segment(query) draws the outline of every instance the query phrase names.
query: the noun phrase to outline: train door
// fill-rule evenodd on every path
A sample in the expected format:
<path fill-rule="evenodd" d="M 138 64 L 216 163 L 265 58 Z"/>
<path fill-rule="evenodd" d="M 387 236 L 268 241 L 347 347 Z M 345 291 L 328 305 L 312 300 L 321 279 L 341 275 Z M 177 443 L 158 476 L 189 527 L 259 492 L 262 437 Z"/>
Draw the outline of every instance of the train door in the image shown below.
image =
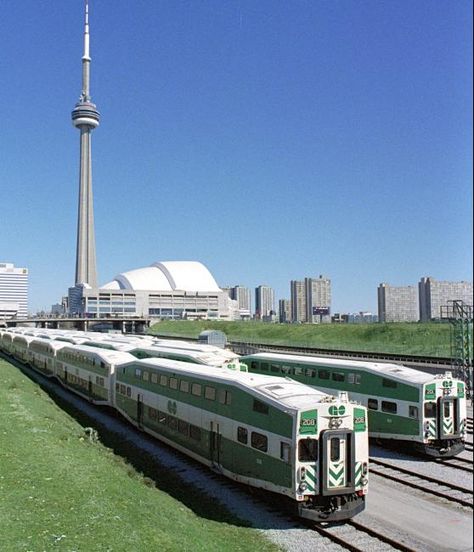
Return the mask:
<path fill-rule="evenodd" d="M 347 493 L 354 492 L 355 488 L 355 440 L 353 431 L 349 430 L 339 430 L 335 431 L 329 430 L 323 433 L 321 441 L 321 468 L 322 472 L 321 483 L 322 486 L 321 491 L 322 495 L 328 495 L 340 493 L 344 489 Z"/>
<path fill-rule="evenodd" d="M 460 420 L 459 403 L 459 399 L 454 397 L 440 397 L 438 400 L 438 417 L 439 439 L 451 439 L 459 436 Z"/>
<path fill-rule="evenodd" d="M 139 428 L 143 428 L 143 397 L 141 393 L 137 394 L 137 424 Z"/>
<path fill-rule="evenodd" d="M 211 462 L 213 467 L 220 469 L 221 465 L 221 444 L 222 442 L 219 423 L 214 422 L 210 422 L 210 456 Z"/>

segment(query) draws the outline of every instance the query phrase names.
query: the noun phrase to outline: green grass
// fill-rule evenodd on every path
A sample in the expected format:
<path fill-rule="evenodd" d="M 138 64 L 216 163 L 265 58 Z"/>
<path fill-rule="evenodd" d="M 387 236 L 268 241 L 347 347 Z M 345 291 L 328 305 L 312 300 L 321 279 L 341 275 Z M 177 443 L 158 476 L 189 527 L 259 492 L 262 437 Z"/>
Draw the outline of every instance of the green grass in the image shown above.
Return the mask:
<path fill-rule="evenodd" d="M 150 333 L 172 336 L 197 337 L 203 329 L 218 329 L 226 333 L 229 340 L 253 343 L 284 344 L 322 348 L 420 355 L 450 357 L 450 325 L 433 323 L 350 324 L 325 324 L 319 325 L 273 324 L 249 321 L 243 322 L 203 321 L 163 321 L 151 327 Z"/>
<path fill-rule="evenodd" d="M 49 551 L 70 552 L 121 551 L 125 552 L 184 551 L 278 551 L 257 532 L 234 518 L 219 504 L 182 485 L 172 473 L 164 471 L 154 462 L 117 437 L 108 436 L 105 428 L 98 428 L 101 439 L 108 439 L 109 445 L 137 460 L 133 466 L 100 442 L 91 442 L 85 435 L 83 426 L 59 407 L 41 388 L 26 377 L 19 369 L 0 359 L 0 551 L 5 552 L 36 552 Z"/>

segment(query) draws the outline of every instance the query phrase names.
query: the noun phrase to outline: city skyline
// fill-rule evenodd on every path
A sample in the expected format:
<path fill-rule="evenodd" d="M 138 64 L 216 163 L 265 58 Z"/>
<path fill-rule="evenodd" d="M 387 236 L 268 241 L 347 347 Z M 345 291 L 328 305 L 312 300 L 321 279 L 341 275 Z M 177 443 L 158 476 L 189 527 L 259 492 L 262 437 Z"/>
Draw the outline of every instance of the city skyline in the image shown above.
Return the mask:
<path fill-rule="evenodd" d="M 215 1 L 186 6 L 144 2 L 138 8 L 120 0 L 113 9 L 97 2 L 90 3 L 94 34 L 94 95 L 108 119 L 94 143 L 94 177 L 99 285 L 124 270 L 162 259 L 197 259 L 211 270 L 221 287 L 232 281 L 253 288 L 265 282 L 275 290 L 275 299 L 288 298 L 290 280 L 325 273 L 332 279 L 333 311 L 377 310 L 376 286 L 383 281 L 402 286 L 424 275 L 451 281 L 472 280 L 472 63 L 470 47 L 471 11 L 467 1 L 449 5 L 425 2 L 408 6 L 347 3 L 344 10 L 324 4 L 254 5 L 248 2 L 223 6 Z M 83 1 L 37 3 L 27 0 L 5 9 L 0 28 L 5 41 L 5 92 L 10 101 L 0 142 L 4 161 L 0 174 L 5 189 L 2 216 L 6 230 L 0 239 L 1 259 L 30 269 L 30 310 L 48 308 L 59 300 L 73 280 L 77 178 L 77 138 L 64 121 L 77 90 L 77 59 L 82 40 Z M 47 87 L 47 98 L 38 92 L 37 82 Z M 41 113 L 48 104 L 48 126 Z"/>

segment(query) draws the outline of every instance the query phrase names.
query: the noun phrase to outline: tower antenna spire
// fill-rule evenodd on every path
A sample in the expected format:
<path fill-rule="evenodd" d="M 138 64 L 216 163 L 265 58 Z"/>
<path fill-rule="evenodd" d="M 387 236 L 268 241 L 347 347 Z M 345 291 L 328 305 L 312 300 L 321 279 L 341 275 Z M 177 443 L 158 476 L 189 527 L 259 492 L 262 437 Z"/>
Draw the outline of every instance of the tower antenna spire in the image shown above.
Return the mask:
<path fill-rule="evenodd" d="M 92 182 L 91 143 L 91 132 L 99 125 L 100 117 L 95 104 L 91 101 L 90 90 L 90 66 L 91 60 L 89 46 L 89 1 L 85 0 L 84 41 L 84 49 L 82 59 L 82 91 L 78 102 L 72 112 L 72 119 L 73 125 L 80 130 L 80 160 L 78 216 L 75 285 L 87 284 L 93 288 L 97 287 L 97 279 L 93 205 Z"/>

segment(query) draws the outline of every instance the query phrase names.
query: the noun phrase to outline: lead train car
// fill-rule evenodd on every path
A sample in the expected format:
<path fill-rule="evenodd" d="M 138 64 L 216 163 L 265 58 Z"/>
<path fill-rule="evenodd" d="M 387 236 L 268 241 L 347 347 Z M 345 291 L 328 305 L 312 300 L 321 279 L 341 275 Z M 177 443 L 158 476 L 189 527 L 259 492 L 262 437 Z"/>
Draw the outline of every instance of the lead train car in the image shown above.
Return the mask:
<path fill-rule="evenodd" d="M 366 409 L 349 401 L 345 393 L 339 398 L 332 397 L 294 381 L 163 359 L 137 360 L 118 369 L 116 375 L 115 407 L 122 415 L 139 428 L 236 481 L 288 497 L 298 509 L 300 516 L 317 521 L 340 520 L 350 518 L 364 509 L 367 490 L 368 442 Z"/>
<path fill-rule="evenodd" d="M 449 372 L 436 376 L 395 364 L 344 360 L 310 356 L 269 353 L 257 353 L 242 358 L 248 366 L 249 372 L 285 376 L 315 387 L 328 393 L 348 392 L 351 399 L 358 401 L 368 407 L 369 436 L 380 439 L 410 443 L 419 451 L 429 456 L 440 457 L 454 456 L 463 450 L 466 427 L 466 409 L 465 384 L 460 380 L 454 379 Z"/>

